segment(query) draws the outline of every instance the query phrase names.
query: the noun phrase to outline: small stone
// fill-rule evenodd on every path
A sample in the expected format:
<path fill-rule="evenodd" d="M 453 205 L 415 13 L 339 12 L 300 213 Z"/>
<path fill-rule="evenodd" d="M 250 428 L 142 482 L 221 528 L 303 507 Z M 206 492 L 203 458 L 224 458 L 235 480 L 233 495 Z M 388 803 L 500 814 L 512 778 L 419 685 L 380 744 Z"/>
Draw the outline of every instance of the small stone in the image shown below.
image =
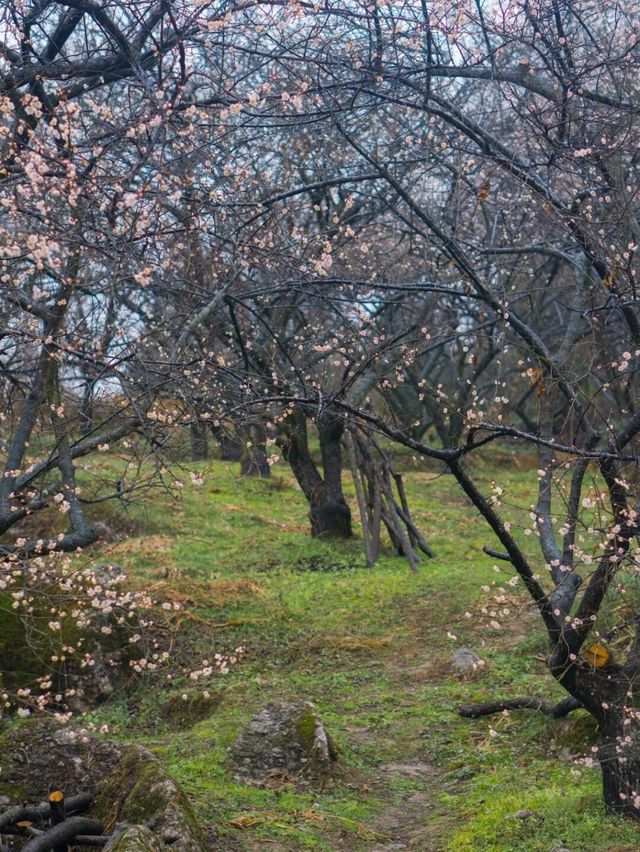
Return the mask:
<path fill-rule="evenodd" d="M 506 819 L 518 819 L 523 820 L 528 819 L 534 815 L 533 811 L 529 809 L 522 809 L 517 811 L 512 814 L 507 815 Z"/>
<path fill-rule="evenodd" d="M 467 676 L 473 674 L 484 665 L 484 661 L 479 657 L 469 648 L 464 647 L 457 650 L 452 656 L 449 663 L 451 670 L 459 674 Z"/>
<path fill-rule="evenodd" d="M 572 851 L 561 843 L 557 843 L 548 851 L 551 852 L 570 852 Z"/>
<path fill-rule="evenodd" d="M 433 775 L 433 765 L 428 763 L 416 761 L 412 763 L 392 763 L 383 765 L 378 768 L 379 773 L 394 777 L 399 777 L 416 778 L 427 777 Z"/>
<path fill-rule="evenodd" d="M 321 782 L 332 773 L 337 756 L 336 750 L 321 721 L 313 704 L 309 702 L 271 703 L 258 712 L 230 749 L 234 776 L 238 779 L 257 786 L 264 786 L 275 781 L 294 780 L 310 783 Z"/>

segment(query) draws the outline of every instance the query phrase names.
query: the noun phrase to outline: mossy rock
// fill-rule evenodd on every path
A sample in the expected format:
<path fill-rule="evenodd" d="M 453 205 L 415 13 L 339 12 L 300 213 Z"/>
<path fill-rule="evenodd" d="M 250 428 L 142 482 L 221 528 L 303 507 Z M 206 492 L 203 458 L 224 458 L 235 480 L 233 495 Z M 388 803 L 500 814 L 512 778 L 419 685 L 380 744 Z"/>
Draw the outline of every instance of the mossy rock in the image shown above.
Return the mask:
<path fill-rule="evenodd" d="M 132 826 L 117 834 L 108 844 L 105 849 L 111 852 L 161 852 L 165 847 L 154 836 L 149 829 L 144 826 L 137 825 Z"/>
<path fill-rule="evenodd" d="M 325 730 L 314 705 L 309 702 L 273 703 L 266 706 L 255 715 L 233 745 L 231 755 L 234 775 L 237 779 L 256 786 L 264 786 L 274 781 L 290 780 L 308 784 L 322 783 L 333 774 L 338 756 L 334 743 Z"/>
<path fill-rule="evenodd" d="M 159 704 L 158 713 L 167 726 L 174 730 L 184 730 L 211 716 L 221 703 L 221 696 L 213 694 L 207 697 L 199 690 L 189 690 L 185 693 L 171 695 Z"/>
<path fill-rule="evenodd" d="M 117 823 L 143 824 L 151 830 L 154 836 L 159 837 L 177 852 L 196 852 L 205 848 L 203 839 L 193 811 L 185 794 L 174 779 L 166 772 L 156 757 L 143 747 L 134 745 L 126 748 L 119 763 L 107 781 L 97 800 L 95 810 L 99 818 L 103 820 L 107 831 L 111 830 Z"/>

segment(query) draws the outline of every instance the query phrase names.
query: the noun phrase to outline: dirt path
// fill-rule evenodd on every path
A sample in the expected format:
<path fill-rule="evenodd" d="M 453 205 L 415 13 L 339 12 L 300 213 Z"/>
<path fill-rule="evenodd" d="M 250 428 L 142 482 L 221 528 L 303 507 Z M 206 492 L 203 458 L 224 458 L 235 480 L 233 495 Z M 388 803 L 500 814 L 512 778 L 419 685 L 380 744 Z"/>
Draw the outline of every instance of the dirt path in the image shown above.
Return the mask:
<path fill-rule="evenodd" d="M 434 807 L 434 783 L 438 785 L 436 769 L 428 762 L 413 761 L 405 763 L 392 763 L 380 767 L 378 773 L 380 784 L 388 786 L 389 782 L 399 779 L 421 782 L 425 787 L 420 790 L 407 790 L 400 799 L 383 810 L 371 827 L 378 833 L 389 839 L 374 842 L 369 848 L 371 852 L 387 852 L 405 850 L 426 849 L 425 845 L 415 845 L 424 841 L 425 815 Z"/>
<path fill-rule="evenodd" d="M 375 773 L 375 786 L 386 806 L 382 806 L 376 818 L 369 822 L 369 827 L 381 838 L 359 847 L 364 852 L 401 852 L 406 849 L 415 852 L 438 852 L 443 849 L 450 825 L 441 810 L 440 795 L 444 792 L 453 792 L 457 786 L 455 780 L 442 778 L 442 772 L 430 758 L 428 744 L 422 739 L 415 741 L 398 735 L 398 752 L 393 761 L 379 766 Z M 404 701 L 413 701 L 420 706 L 422 699 L 418 694 L 425 680 L 434 681 L 443 675 L 443 667 L 431 663 L 415 664 L 419 657 L 419 646 L 404 646 L 401 657 L 387 660 L 385 668 L 387 674 Z M 413 664 L 406 666 L 407 659 L 413 660 Z M 402 789 L 404 781 L 407 790 Z"/>

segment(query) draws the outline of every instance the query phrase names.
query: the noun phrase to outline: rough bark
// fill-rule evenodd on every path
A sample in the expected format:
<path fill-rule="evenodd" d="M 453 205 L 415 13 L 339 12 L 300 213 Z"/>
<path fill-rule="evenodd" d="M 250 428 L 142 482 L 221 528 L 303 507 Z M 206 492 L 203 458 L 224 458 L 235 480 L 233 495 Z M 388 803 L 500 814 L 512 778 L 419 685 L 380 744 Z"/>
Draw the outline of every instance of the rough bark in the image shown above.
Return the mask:
<path fill-rule="evenodd" d="M 352 536 L 351 513 L 343 494 L 341 478 L 342 470 L 342 438 L 344 431 L 344 422 L 335 415 L 327 413 L 318 418 L 317 422 L 324 478 L 323 487 L 317 489 L 311 502 L 310 517 L 313 535 L 320 537 L 348 538 Z"/>
<path fill-rule="evenodd" d="M 609 715 L 608 722 L 601 727 L 601 734 L 598 744 L 598 759 L 602 773 L 603 797 L 606 809 L 614 813 L 640 819 L 640 731 L 634 719 L 626 712 L 615 711 Z"/>
<path fill-rule="evenodd" d="M 324 479 L 320 474 L 309 449 L 306 416 L 297 408 L 289 417 L 279 441 L 285 459 L 290 465 L 296 479 L 309 503 L 311 532 L 314 537 L 331 538 L 349 538 L 352 534 L 350 509 L 343 495 L 341 482 L 342 462 L 341 442 L 344 426 L 335 415 L 325 414 L 317 420 L 323 466 Z"/>
<path fill-rule="evenodd" d="M 602 772 L 603 797 L 606 808 L 614 813 L 640 819 L 640 726 L 635 705 L 638 676 L 640 672 L 638 665 L 638 635 L 624 665 L 617 664 L 612 656 L 604 665 L 596 667 L 579 658 L 571 664 L 555 669 L 552 664 L 555 656 L 561 658 L 561 654 L 552 655 L 549 660 L 549 668 L 556 679 L 598 722 L 599 735 L 597 756 Z"/>
<path fill-rule="evenodd" d="M 598 722 L 599 732 L 597 757 L 602 773 L 603 797 L 606 808 L 614 813 L 640 820 L 640 725 L 636 717 L 635 698 L 635 682 L 638 672 L 636 664 L 630 659 L 624 667 L 612 661 L 597 669 L 582 664 L 576 667 L 565 686 L 581 697 L 585 707 Z"/>
<path fill-rule="evenodd" d="M 208 439 L 206 427 L 198 421 L 194 421 L 190 426 L 190 448 L 192 461 L 199 461 L 207 459 L 208 455 Z"/>
<path fill-rule="evenodd" d="M 267 461 L 266 440 L 266 429 L 260 424 L 253 424 L 244 432 L 241 451 L 240 468 L 241 475 L 262 478 L 270 477 L 270 466 Z"/>
<path fill-rule="evenodd" d="M 237 462 L 241 460 L 242 456 L 242 442 L 241 437 L 235 430 L 231 431 L 222 426 L 213 426 L 212 431 L 220 447 L 220 459 L 223 461 L 230 461 Z"/>

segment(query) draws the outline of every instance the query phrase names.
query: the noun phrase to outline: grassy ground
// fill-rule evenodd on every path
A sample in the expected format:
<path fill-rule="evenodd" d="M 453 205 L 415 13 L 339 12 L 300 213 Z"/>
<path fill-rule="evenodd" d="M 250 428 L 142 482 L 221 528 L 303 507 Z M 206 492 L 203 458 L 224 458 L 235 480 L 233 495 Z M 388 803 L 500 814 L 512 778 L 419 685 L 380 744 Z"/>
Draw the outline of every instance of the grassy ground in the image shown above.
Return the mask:
<path fill-rule="evenodd" d="M 494 592 L 510 575 L 497 573 L 481 546 L 493 543 L 481 520 L 469 508 L 451 478 L 434 471 L 409 473 L 406 481 L 415 516 L 437 555 L 412 574 L 404 561 L 387 555 L 373 570 L 365 569 L 359 543 L 331 544 L 311 540 L 307 533 L 306 506 L 286 469 L 275 467 L 272 481 L 240 480 L 236 466 L 216 462 L 198 466 L 205 480 L 198 488 L 187 480 L 179 503 L 163 493 L 130 510 L 121 523 L 138 534 L 100 553 L 125 566 L 135 581 L 168 596 L 172 590 L 184 601 L 183 641 L 197 659 L 244 644 L 248 654 L 229 675 L 214 680 L 210 708 L 196 700 L 183 702 L 184 682 L 138 689 L 134 698 L 122 696 L 94 717 L 116 734 L 143 742 L 159 754 L 189 793 L 203 822 L 217 825 L 220 849 L 341 850 L 549 850 L 560 843 L 572 850 L 632 850 L 640 848 L 640 829 L 603 814 L 598 771 L 575 764 L 574 756 L 589 752 L 594 733 L 587 718 L 577 713 L 561 723 L 528 713 L 474 721 L 460 719 L 455 712 L 458 703 L 515 694 L 562 695 L 543 671 L 544 640 L 517 587 L 499 604 Z M 233 783 L 226 766 L 228 748 L 252 714 L 271 699 L 313 699 L 341 751 L 343 771 L 324 790 L 256 789 Z M 527 508 L 532 474 L 507 461 L 499 473 L 506 500 Z M 486 664 L 471 680 L 454 676 L 447 663 L 452 653 L 461 646 L 473 647 Z M 497 472 L 479 472 L 488 489 Z"/>

